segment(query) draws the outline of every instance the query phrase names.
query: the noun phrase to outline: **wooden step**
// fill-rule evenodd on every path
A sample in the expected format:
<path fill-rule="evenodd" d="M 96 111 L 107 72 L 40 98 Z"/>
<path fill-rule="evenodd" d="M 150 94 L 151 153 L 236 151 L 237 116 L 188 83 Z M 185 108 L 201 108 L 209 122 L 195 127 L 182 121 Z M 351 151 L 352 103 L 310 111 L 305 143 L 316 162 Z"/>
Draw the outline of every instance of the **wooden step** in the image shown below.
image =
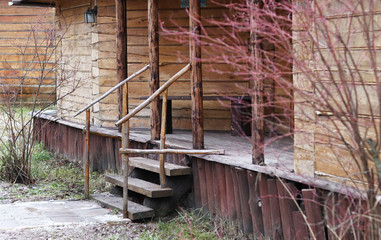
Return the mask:
<path fill-rule="evenodd" d="M 161 188 L 161 186 L 153 183 L 142 180 L 137 178 L 129 177 L 128 180 L 128 189 L 132 191 L 136 192 L 151 198 L 155 198 L 168 197 L 172 196 L 172 189 L 170 188 Z M 118 186 L 123 187 L 123 176 L 121 175 L 109 174 L 105 174 L 105 180 L 108 182 Z"/>
<path fill-rule="evenodd" d="M 160 172 L 159 161 L 141 157 L 133 157 L 129 158 L 129 165 L 138 168 L 147 170 L 153 172 L 158 173 Z M 165 173 L 167 176 L 171 176 L 190 175 L 191 173 L 191 169 L 190 167 L 182 166 L 174 164 L 169 163 L 165 163 Z"/>
<path fill-rule="evenodd" d="M 128 218 L 132 220 L 137 220 L 154 217 L 154 210 L 150 208 L 136 203 L 131 201 L 128 201 Z M 93 194 L 92 197 L 95 200 L 105 207 L 114 209 L 115 208 L 122 212 L 123 208 L 123 198 L 121 197 L 116 196 L 109 193 L 101 193 L 99 194 Z"/>

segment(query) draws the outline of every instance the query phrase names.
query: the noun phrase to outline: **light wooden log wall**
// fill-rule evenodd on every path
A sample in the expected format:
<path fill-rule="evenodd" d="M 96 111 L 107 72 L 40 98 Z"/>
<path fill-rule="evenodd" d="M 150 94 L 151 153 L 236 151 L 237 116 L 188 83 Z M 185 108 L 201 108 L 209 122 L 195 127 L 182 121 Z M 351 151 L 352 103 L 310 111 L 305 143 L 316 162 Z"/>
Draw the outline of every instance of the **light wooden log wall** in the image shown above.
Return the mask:
<path fill-rule="evenodd" d="M 66 38 L 63 45 L 72 46 L 72 50 L 62 52 L 67 55 L 74 54 L 80 57 L 82 65 L 80 74 L 84 77 L 84 86 L 77 91 L 76 98 L 65 101 L 60 105 L 66 118 L 70 119 L 69 115 L 89 101 L 90 98 L 105 92 L 117 83 L 116 76 L 116 44 L 115 1 L 111 0 L 97 1 L 98 11 L 97 24 L 83 24 L 83 13 L 88 6 L 88 1 L 76 0 L 62 4 L 62 14 L 73 21 L 70 32 L 75 32 L 76 37 Z M 149 62 L 148 35 L 148 5 L 147 1 L 132 0 L 127 2 L 127 31 L 128 75 L 131 75 Z M 181 43 L 170 40 L 160 34 L 160 79 L 162 84 L 189 62 L 189 48 L 187 43 Z M 245 95 L 248 88 L 248 82 L 232 74 L 217 74 L 203 69 L 202 73 L 203 79 L 203 91 L 205 96 L 214 96 L 218 95 L 235 96 Z M 231 130 L 231 124 L 230 101 L 221 101 L 209 100 L 204 102 L 204 129 L 209 130 Z M 180 8 L 180 1 L 159 1 L 159 20 L 166 28 L 175 29 L 179 26 L 188 29 L 189 23 L 189 18 L 184 8 Z M 117 93 L 103 100 L 94 107 L 94 123 L 99 126 L 113 126 L 117 118 Z M 177 129 L 191 129 L 191 100 L 177 100 L 173 103 L 173 126 Z M 143 101 L 139 98 L 149 96 L 149 72 L 145 72 L 129 84 L 130 108 L 134 108 Z M 191 96 L 190 75 L 188 72 L 169 89 L 169 96 Z M 220 18 L 228 11 L 208 0 L 207 7 L 201 9 L 202 16 Z M 150 124 L 150 111 L 148 107 L 131 120 L 131 127 L 139 127 L 148 128 Z M 213 65 L 217 69 L 234 73 L 234 68 L 225 64 Z M 207 31 L 218 31 L 216 27 L 204 21 Z M 282 108 L 277 109 L 267 108 L 266 113 L 271 111 L 282 112 Z M 90 88 L 90 81 L 85 81 L 90 73 L 92 80 L 92 88 Z M 275 88 L 278 96 L 282 95 L 281 90 Z M 84 122 L 84 116 L 76 120 L 71 120 Z M 243 38 L 248 38 L 248 34 Z"/>
<path fill-rule="evenodd" d="M 329 116 L 317 116 L 315 110 L 298 92 L 295 96 L 295 136 L 294 140 L 295 162 L 295 172 L 302 174 L 340 182 L 344 181 L 348 177 L 359 181 L 360 172 L 353 158 L 344 143 L 337 139 L 337 132 L 341 132 L 349 142 L 353 142 L 351 134 L 339 121 L 332 122 L 333 118 Z M 376 125 L 379 126 L 379 117 L 376 84 L 375 77 L 371 75 L 372 68 L 367 56 L 367 47 L 363 28 L 359 23 L 363 16 L 351 16 L 341 5 L 338 1 L 334 1 L 330 4 L 323 7 L 322 12 L 327 17 L 327 21 L 332 28 L 332 32 L 346 36 L 351 32 L 347 46 L 361 72 L 364 81 L 364 85 L 357 83 L 356 88 L 357 95 L 352 100 L 358 104 L 357 108 L 361 135 L 365 139 L 377 139 L 376 132 L 371 120 L 370 105 L 375 109 L 374 113 Z M 315 54 L 314 60 L 321 76 L 325 73 L 324 64 L 319 60 L 317 50 L 313 48 L 313 44 L 308 44 L 312 48 L 304 52 L 302 45 L 294 43 L 295 54 L 299 61 L 310 62 Z M 301 73 L 294 73 L 294 85 L 301 91 L 308 93 L 317 92 L 314 87 Z M 364 1 L 365 7 L 370 19 L 374 19 L 377 23 L 381 17 L 381 5 L 380 1 L 375 1 L 372 9 L 367 9 L 370 1 Z M 296 39 L 305 43 L 309 41 L 306 28 L 301 28 L 294 18 L 294 35 Z M 322 45 L 321 50 L 322 54 L 327 60 L 332 69 L 336 68 L 333 58 L 326 46 Z M 376 57 L 380 56 L 381 38 L 376 33 L 374 42 Z M 338 102 L 342 101 L 335 92 L 331 78 L 326 80 L 324 84 L 331 91 Z M 336 57 L 340 59 L 344 59 L 344 52 L 342 44 L 334 43 L 337 48 Z M 353 68 L 352 64 L 346 67 L 343 60 L 343 72 Z M 339 79 L 338 72 L 334 71 L 332 75 L 334 79 Z M 376 24 L 374 30 L 377 32 L 381 30 L 380 26 Z M 367 93 L 370 98 L 370 104 L 365 99 Z M 352 29 L 347 29 L 350 22 Z M 298 72 L 298 68 L 293 71 Z"/>
<path fill-rule="evenodd" d="M 40 79 L 38 78 L 43 77 L 38 102 L 44 102 L 55 99 L 55 61 L 54 46 L 49 46 L 47 40 L 47 36 L 54 31 L 54 9 L 50 8 L 34 7 L 8 6 L 8 0 L 0 0 L 0 83 L 5 85 L 19 93 L 23 85 L 23 93 L 22 98 L 24 102 L 29 103 L 33 102 L 36 94 Z M 36 60 L 37 53 L 42 55 L 46 49 L 50 59 L 45 59 L 41 61 Z M 45 65 L 44 76 L 41 76 L 41 65 Z M 36 37 L 33 38 L 32 29 L 35 29 Z M 37 49 L 33 48 L 35 44 L 41 46 Z M 18 94 L 18 101 L 22 96 Z M 23 83 L 21 79 L 25 79 Z"/>

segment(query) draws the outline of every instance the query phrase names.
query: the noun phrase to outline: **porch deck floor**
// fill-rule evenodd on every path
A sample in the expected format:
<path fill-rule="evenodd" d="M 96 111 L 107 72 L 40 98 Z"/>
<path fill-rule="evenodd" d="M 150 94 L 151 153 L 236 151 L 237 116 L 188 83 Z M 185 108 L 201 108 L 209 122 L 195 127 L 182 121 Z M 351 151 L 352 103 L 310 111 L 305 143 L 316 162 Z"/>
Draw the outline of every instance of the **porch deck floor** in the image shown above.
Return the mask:
<path fill-rule="evenodd" d="M 211 132 L 205 131 L 205 149 L 225 149 L 225 155 L 196 155 L 199 157 L 210 161 L 214 161 L 235 166 L 244 167 L 252 166 L 251 143 L 249 137 L 232 136 L 229 132 Z M 274 168 L 281 169 L 286 172 L 293 172 L 294 165 L 293 164 L 294 157 L 293 144 L 293 140 L 289 137 L 283 137 L 277 136 L 275 137 L 267 137 L 265 140 L 265 165 Z M 166 147 L 169 148 L 192 149 L 192 133 L 188 131 L 175 130 L 172 134 L 166 134 Z M 146 130 L 135 130 L 131 131 L 131 138 L 137 137 L 149 142 L 150 132 Z M 158 140 L 151 140 L 151 142 L 160 143 Z"/>

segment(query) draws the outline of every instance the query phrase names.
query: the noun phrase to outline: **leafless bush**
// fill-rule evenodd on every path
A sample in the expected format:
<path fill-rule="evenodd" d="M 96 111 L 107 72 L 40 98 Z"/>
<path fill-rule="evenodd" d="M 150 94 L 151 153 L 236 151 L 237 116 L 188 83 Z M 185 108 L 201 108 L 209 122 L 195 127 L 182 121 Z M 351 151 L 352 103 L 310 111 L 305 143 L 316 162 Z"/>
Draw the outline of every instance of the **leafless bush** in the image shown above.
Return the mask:
<path fill-rule="evenodd" d="M 64 61 L 57 50 L 70 24 L 62 24 L 62 29 L 56 29 L 53 23 L 46 23 L 42 16 L 39 21 L 31 23 L 31 30 L 27 39 L 27 43 L 20 46 L 15 46 L 21 59 L 18 65 L 8 63 L 9 67 L 13 76 L 17 76 L 17 85 L 5 81 L 1 81 L 1 102 L 0 109 L 3 122 L 1 129 L 0 150 L 0 177 L 8 181 L 29 184 L 34 181 L 31 172 L 31 160 L 35 143 L 34 132 L 32 126 L 32 117 L 26 113 L 38 114 L 50 107 L 55 105 L 56 102 L 70 94 L 77 88 L 80 82 L 76 77 L 78 66 L 72 66 L 68 67 L 69 62 Z M 63 94 L 56 95 L 56 88 L 66 86 L 67 91 Z"/>

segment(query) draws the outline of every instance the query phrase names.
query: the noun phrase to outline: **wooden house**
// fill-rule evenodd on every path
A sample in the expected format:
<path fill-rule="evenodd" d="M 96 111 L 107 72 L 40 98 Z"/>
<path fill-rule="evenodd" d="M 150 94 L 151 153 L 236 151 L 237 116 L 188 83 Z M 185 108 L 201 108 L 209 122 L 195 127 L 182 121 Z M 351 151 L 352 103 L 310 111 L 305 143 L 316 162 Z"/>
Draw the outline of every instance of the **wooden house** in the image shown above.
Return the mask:
<path fill-rule="evenodd" d="M 276 130 L 278 140 L 265 143 L 265 135 L 268 131 L 261 120 L 264 113 L 271 115 L 278 108 L 266 109 L 260 104 L 265 100 L 258 93 L 262 91 L 274 91 L 277 98 L 285 93 L 278 88 L 249 90 L 259 86 L 224 69 L 232 68 L 227 64 L 215 64 L 212 68 L 221 70 L 219 74 L 207 70 L 201 61 L 203 50 L 208 51 L 197 39 L 200 22 L 205 25 L 206 31 L 218 31 L 217 27 L 207 20 L 225 16 L 226 9 L 213 1 L 119 0 L 78 0 L 74 1 L 56 0 L 55 4 L 56 10 L 56 24 L 67 29 L 59 48 L 63 56 L 79 64 L 76 78 L 81 80 L 79 86 L 73 94 L 59 101 L 57 115 L 51 116 L 42 114 L 35 118 L 36 136 L 48 149 L 84 163 L 94 170 L 102 171 L 112 169 L 122 175 L 107 175 L 106 180 L 122 187 L 127 185 L 134 199 L 146 206 L 123 202 L 123 198 L 107 195 L 93 196 L 109 206 L 114 206 L 111 202 L 118 204 L 126 216 L 135 219 L 154 216 L 151 208 L 167 202 L 174 206 L 181 196 L 177 192 L 184 193 L 189 190 L 193 195 L 195 207 L 203 208 L 213 214 L 238 221 L 245 233 L 263 234 L 273 240 L 280 236 L 286 239 L 302 239 L 312 233 L 319 239 L 331 238 L 328 228 L 338 216 L 331 216 L 321 207 L 332 195 L 358 197 L 362 195 L 360 190 L 338 183 L 357 170 L 353 168 L 348 169 L 335 159 L 335 151 L 341 148 L 340 144 L 328 149 L 321 130 L 316 123 L 331 118 L 329 111 L 317 114 L 315 108 L 308 112 L 303 102 L 290 98 L 282 109 L 289 109 L 291 113 L 283 122 L 285 127 Z M 317 91 L 315 85 L 304 84 L 303 72 L 291 71 L 292 66 L 284 63 L 290 74 L 284 77 L 290 84 L 308 86 L 303 88 L 307 93 Z M 186 43 L 162 36 L 163 29 L 189 29 L 193 37 Z M 98 98 L 126 79 L 128 83 L 105 98 Z M 248 136 L 230 133 L 247 128 L 247 122 L 251 127 Z M 303 37 L 306 29 L 292 28 L 296 38 Z M 341 201 L 336 208 L 346 208 L 351 201 Z M 345 19 L 345 12 L 331 17 L 339 21 Z M 270 43 L 267 48 L 273 52 L 282 51 Z M 95 16 L 95 22 L 85 22 L 85 13 L 90 15 L 87 20 Z M 56 90 L 58 95 L 66 92 L 68 86 Z M 342 228 L 335 228 L 339 235 L 348 233 Z M 131 178 L 126 177 L 131 170 L 127 166 L 134 168 Z M 126 200 L 129 191 L 125 186 L 124 195 Z M 143 73 L 130 79 L 138 70 Z M 161 124 L 163 115 L 167 117 L 165 124 Z M 380 9 L 380 5 L 376 2 L 373 9 Z M 85 126 L 88 130 L 86 136 L 82 133 Z M 160 210 L 155 209 L 154 214 L 161 215 Z M 246 37 L 250 38 L 252 33 L 246 32 Z M 379 38 L 375 43 L 378 48 L 380 43 Z M 311 223 L 308 229 L 304 221 Z M 119 131 L 115 125 L 124 127 Z M 183 176 L 191 174 L 190 180 Z M 166 168 L 161 167 L 164 159 Z M 332 2 L 332 8 L 339 8 Z"/>
<path fill-rule="evenodd" d="M 2 95 L 12 92 L 11 96 L 16 96 L 17 100 L 22 98 L 25 103 L 32 103 L 38 90 L 38 102 L 51 101 L 55 99 L 55 61 L 54 46 L 48 45 L 48 34 L 54 32 L 54 10 L 51 8 L 36 6 L 10 6 L 8 0 L 0 0 L 0 7 L 0 82 Z M 37 60 L 39 54 L 40 59 L 44 55 L 46 59 Z M 37 89 L 40 84 L 40 90 Z M 42 74 L 40 70 L 44 70 Z"/>

